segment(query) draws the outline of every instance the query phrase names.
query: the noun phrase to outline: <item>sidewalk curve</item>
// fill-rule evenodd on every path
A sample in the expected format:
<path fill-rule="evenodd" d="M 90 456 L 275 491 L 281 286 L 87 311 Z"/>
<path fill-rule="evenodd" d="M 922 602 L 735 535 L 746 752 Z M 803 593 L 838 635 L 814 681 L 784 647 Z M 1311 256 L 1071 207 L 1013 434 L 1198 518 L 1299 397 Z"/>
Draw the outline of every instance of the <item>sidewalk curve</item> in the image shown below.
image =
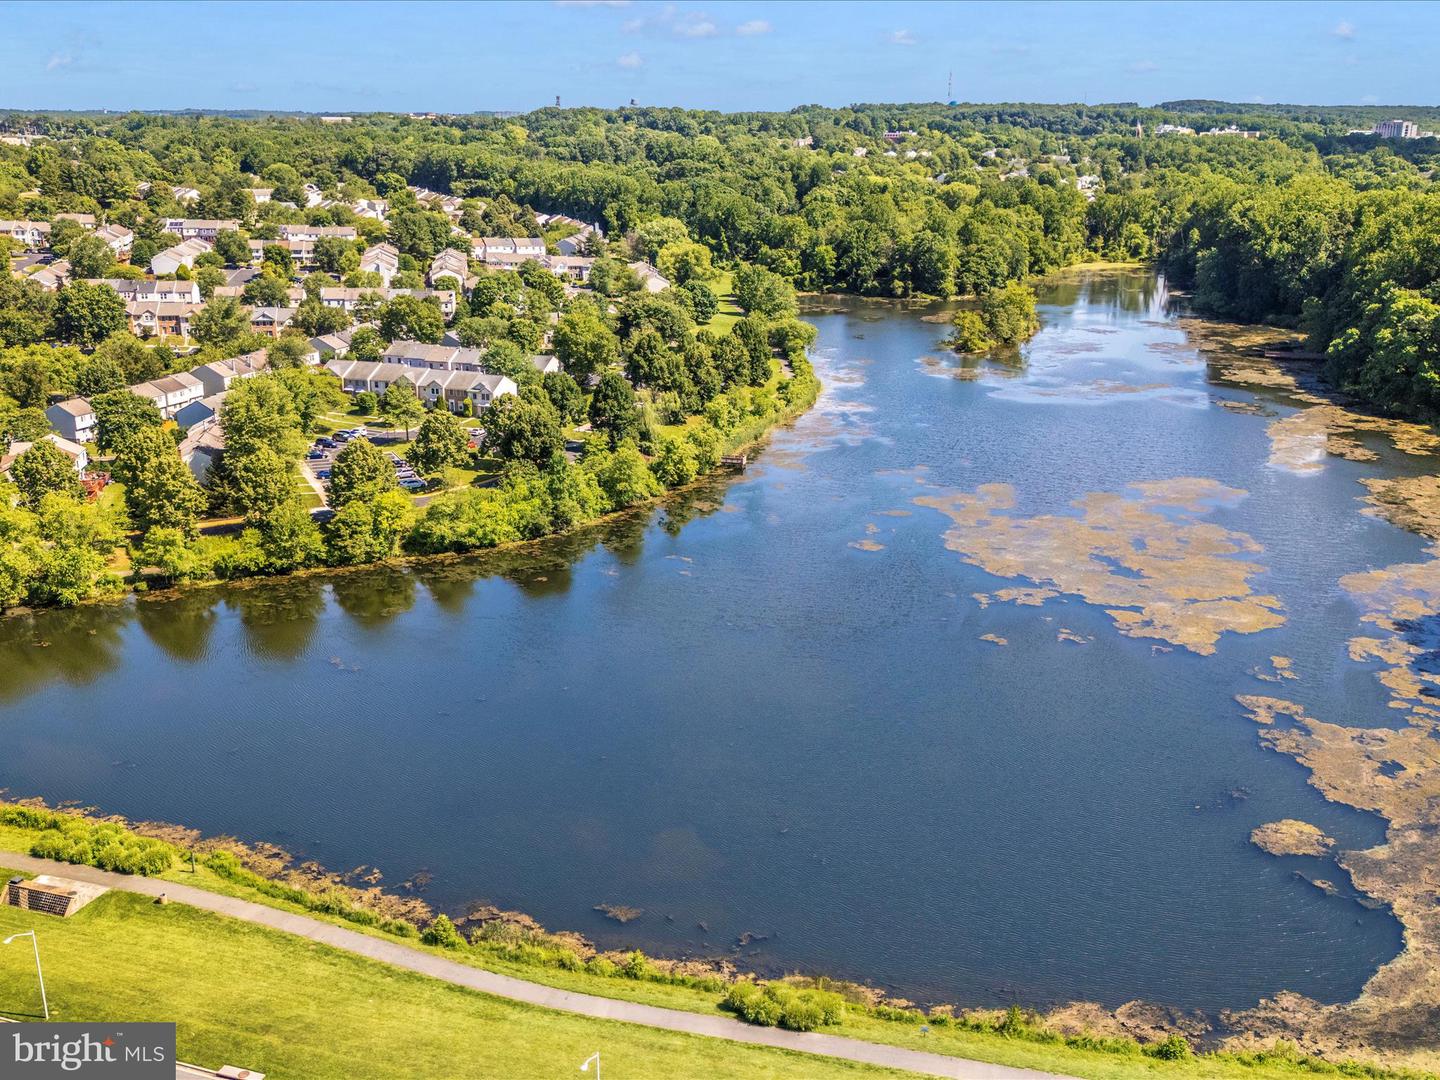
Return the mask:
<path fill-rule="evenodd" d="M 837 1036 L 756 1026 L 725 1017 L 686 1012 L 559 989 L 474 967 L 391 940 L 369 936 L 306 916 L 174 882 L 121 874 L 9 852 L 0 852 L 0 865 L 36 874 L 49 873 L 148 896 L 166 895 L 168 899 L 222 915 L 296 935 L 384 963 L 498 997 L 588 1017 L 632 1023 L 655 1028 L 789 1050 L 960 1080 L 1057 1080 L 1058 1075 Z"/>

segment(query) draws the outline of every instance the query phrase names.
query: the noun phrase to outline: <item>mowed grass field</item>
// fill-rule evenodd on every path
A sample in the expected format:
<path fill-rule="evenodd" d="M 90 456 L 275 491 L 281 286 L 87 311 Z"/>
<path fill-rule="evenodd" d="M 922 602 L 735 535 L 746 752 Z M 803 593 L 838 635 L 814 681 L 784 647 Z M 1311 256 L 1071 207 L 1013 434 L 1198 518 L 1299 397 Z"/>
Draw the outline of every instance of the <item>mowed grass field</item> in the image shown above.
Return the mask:
<path fill-rule="evenodd" d="M 0 937 L 32 928 L 38 933 L 53 1021 L 177 1021 L 179 1058 L 211 1068 L 230 1063 L 264 1072 L 276 1080 L 433 1080 L 437 1078 L 535 1078 L 573 1075 L 586 1057 L 599 1050 L 607 1077 L 888 1078 L 913 1075 L 612 1022 L 588 1019 L 500 1000 L 301 939 L 178 904 L 161 906 L 135 894 L 109 892 L 66 921 L 0 906 Z M 41 1007 L 30 942 L 26 938 L 0 950 L 0 1014 L 16 1019 L 39 1020 Z"/>
<path fill-rule="evenodd" d="M 717 271 L 716 276 L 706 282 L 716 294 L 720 301 L 717 313 L 704 328 L 722 338 L 745 313 L 737 304 L 733 292 L 733 272 L 728 270 Z"/>

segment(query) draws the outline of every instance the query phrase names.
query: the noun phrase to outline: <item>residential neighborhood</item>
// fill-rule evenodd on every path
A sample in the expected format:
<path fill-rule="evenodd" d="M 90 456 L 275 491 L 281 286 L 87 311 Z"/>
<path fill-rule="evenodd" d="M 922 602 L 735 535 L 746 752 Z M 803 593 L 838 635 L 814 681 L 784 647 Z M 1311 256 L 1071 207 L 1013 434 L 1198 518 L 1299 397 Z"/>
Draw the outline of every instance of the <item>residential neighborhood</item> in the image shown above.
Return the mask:
<path fill-rule="evenodd" d="M 583 350 L 561 315 L 569 307 L 615 313 L 624 297 L 678 295 L 690 312 L 703 281 L 681 293 L 632 240 L 612 246 L 600 225 L 566 215 L 519 211 L 530 228 L 508 236 L 472 228 L 487 221 L 487 203 L 413 185 L 387 194 L 336 193 L 317 184 L 272 184 L 255 177 L 220 215 L 205 187 L 152 181 L 136 185 L 134 207 L 107 215 L 71 212 L 0 222 L 13 280 L 63 301 L 84 295 L 98 321 L 85 346 L 98 358 L 113 353 L 143 377 L 119 385 L 110 373 L 80 380 L 97 386 L 94 392 L 48 395 L 41 409 L 48 430 L 40 440 L 63 453 L 91 497 L 130 472 L 116 456 L 112 414 L 128 399 L 138 400 L 173 437 L 177 455 L 195 482 L 211 488 L 227 475 L 227 404 L 240 386 L 259 377 L 303 377 L 326 401 L 329 421 L 296 468 L 301 491 L 312 490 L 311 514 L 331 514 L 330 475 L 349 432 L 391 448 L 401 489 L 419 496 L 474 474 L 420 476 L 400 457 L 420 419 L 442 413 L 470 426 L 454 462 L 479 453 L 493 406 L 546 385 L 573 410 L 570 394 L 594 391 L 603 372 L 586 356 L 569 378 L 563 356 Z M 573 460 L 587 427 L 571 412 L 564 442 Z M 11 438 L 1 478 L 38 437 Z M 369 422 L 342 427 L 342 417 L 369 415 Z M 601 263 L 606 292 L 590 288 Z"/>

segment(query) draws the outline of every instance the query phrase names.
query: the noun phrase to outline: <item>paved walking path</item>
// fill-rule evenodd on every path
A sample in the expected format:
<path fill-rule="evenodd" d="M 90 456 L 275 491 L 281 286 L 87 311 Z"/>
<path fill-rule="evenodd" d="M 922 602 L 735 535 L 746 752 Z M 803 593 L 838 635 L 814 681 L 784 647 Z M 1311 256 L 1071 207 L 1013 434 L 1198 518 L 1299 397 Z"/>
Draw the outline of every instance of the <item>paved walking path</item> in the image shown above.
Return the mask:
<path fill-rule="evenodd" d="M 825 1034 L 795 1032 L 753 1025 L 725 1017 L 692 1013 L 563 990 L 476 968 L 393 941 L 363 934 L 305 916 L 175 882 L 125 875 L 9 852 L 0 852 L 0 865 L 37 874 L 49 873 L 154 897 L 164 892 L 168 899 L 244 921 L 291 933 L 375 960 L 495 996 L 547 1008 L 602 1019 L 621 1021 L 665 1030 L 726 1039 L 961 1080 L 1053 1080 L 1055 1074 L 981 1062 Z"/>

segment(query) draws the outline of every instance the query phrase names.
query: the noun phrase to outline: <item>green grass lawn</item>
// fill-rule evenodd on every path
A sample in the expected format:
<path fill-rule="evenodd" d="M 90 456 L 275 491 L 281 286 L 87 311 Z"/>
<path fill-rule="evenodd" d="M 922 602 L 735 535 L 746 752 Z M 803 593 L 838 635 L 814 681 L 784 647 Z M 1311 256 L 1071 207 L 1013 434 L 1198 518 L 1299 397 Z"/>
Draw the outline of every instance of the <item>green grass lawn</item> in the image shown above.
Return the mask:
<path fill-rule="evenodd" d="M 119 511 L 124 509 L 124 485 L 113 481 L 104 487 L 95 500 L 95 505 L 103 510 L 114 510 Z"/>
<path fill-rule="evenodd" d="M 735 322 L 745 315 L 736 302 L 733 292 L 733 272 L 728 270 L 717 271 L 717 276 L 707 282 L 720 300 L 718 312 L 705 327 L 718 337 L 729 333 Z"/>
<path fill-rule="evenodd" d="M 692 1076 L 750 1078 L 900 1077 L 906 1074 L 571 1015 L 504 1001 L 301 939 L 176 904 L 161 906 L 133 894 L 111 892 L 66 921 L 0 906 L 0 935 L 33 928 L 39 936 L 53 1021 L 177 1021 L 179 1058 L 212 1068 L 231 1063 L 283 1077 L 311 1080 L 426 1080 L 446 1076 L 523 1078 L 568 1075 L 599 1049 L 607 1075 L 627 1078 Z M 16 1019 L 39 1019 L 40 1003 L 28 940 L 0 950 L 0 1013 Z"/>

